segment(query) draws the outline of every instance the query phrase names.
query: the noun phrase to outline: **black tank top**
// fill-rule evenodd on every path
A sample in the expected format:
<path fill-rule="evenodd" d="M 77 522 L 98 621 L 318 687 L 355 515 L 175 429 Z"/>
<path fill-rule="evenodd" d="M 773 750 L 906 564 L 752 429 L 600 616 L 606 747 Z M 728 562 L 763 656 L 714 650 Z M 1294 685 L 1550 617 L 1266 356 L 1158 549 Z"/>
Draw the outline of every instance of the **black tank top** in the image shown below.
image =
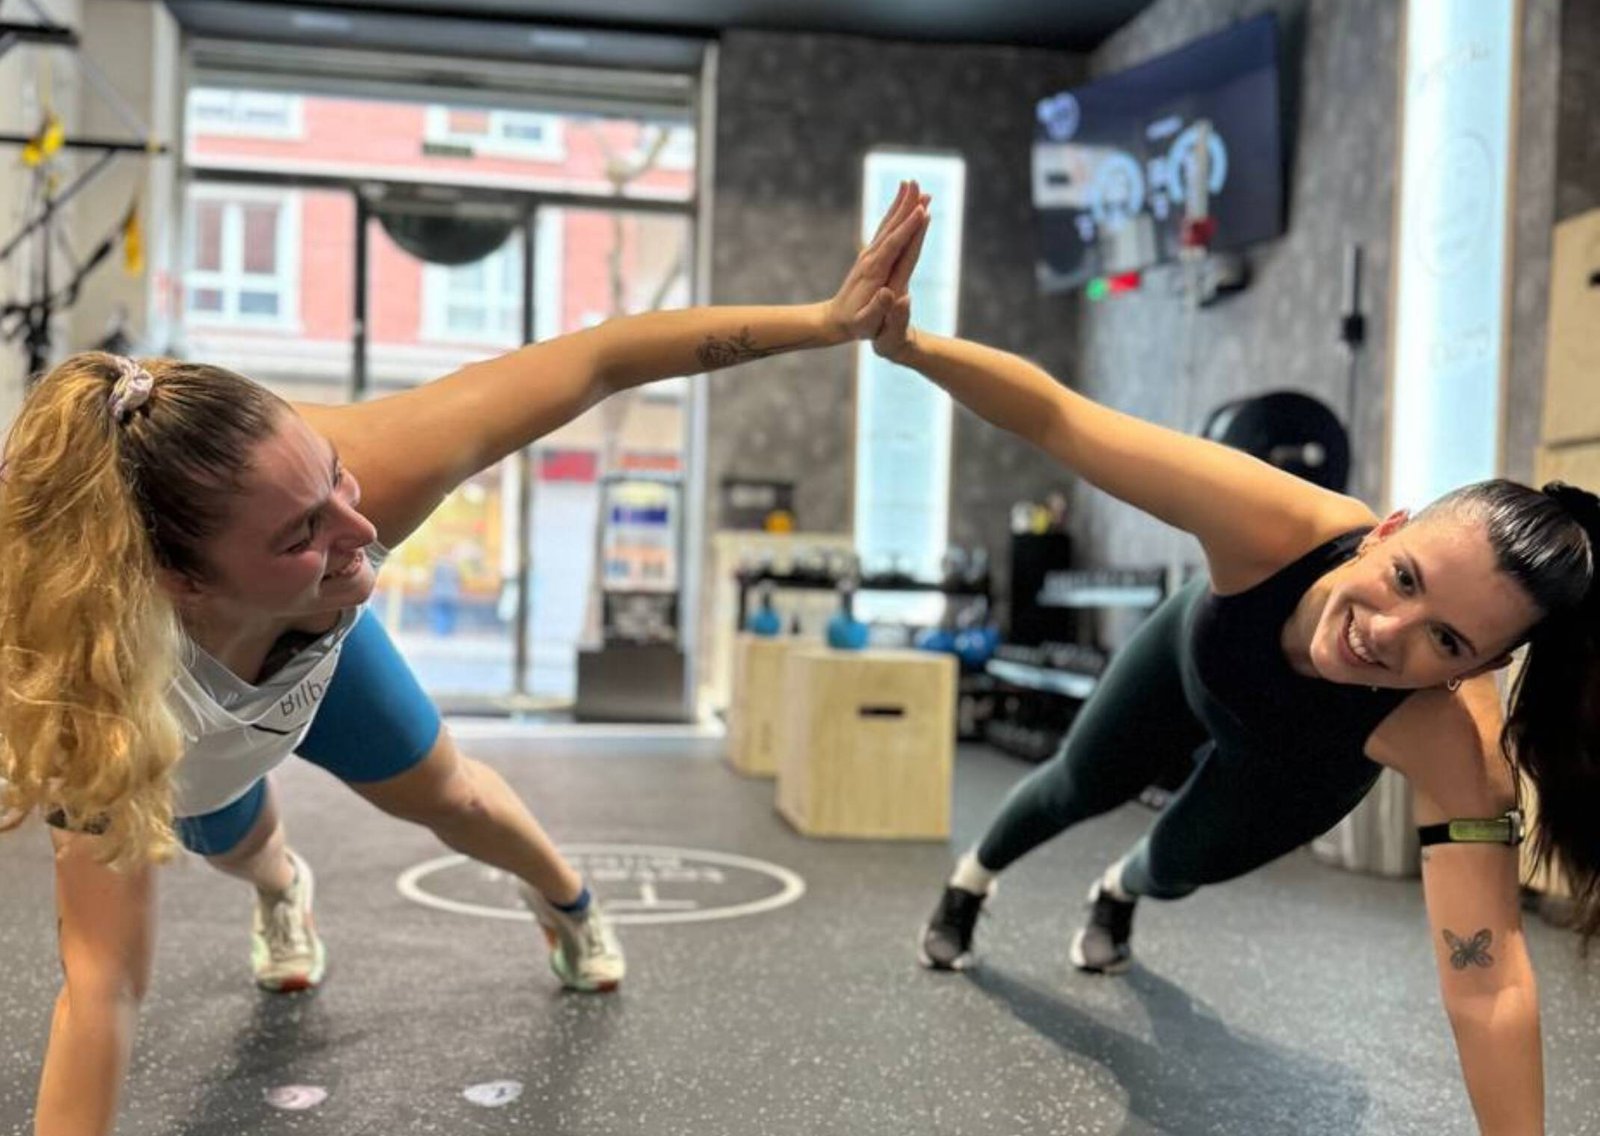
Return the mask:
<path fill-rule="evenodd" d="M 1281 646 L 1282 629 L 1305 592 L 1322 576 L 1352 557 L 1367 529 L 1359 529 L 1324 542 L 1246 592 L 1217 597 L 1201 582 L 1201 593 L 1191 607 L 1185 687 L 1192 708 L 1221 747 L 1289 758 L 1319 756 L 1345 758 L 1360 755 L 1372 730 L 1412 692 L 1338 683 L 1299 674 L 1291 668 Z"/>

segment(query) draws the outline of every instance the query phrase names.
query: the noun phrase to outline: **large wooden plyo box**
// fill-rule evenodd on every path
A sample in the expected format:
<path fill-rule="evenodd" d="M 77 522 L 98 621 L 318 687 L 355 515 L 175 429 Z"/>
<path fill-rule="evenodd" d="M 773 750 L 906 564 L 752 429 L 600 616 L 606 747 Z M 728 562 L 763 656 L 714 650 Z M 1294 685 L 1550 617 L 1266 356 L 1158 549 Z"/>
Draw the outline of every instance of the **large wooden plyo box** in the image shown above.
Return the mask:
<path fill-rule="evenodd" d="M 736 635 L 743 630 L 737 618 L 737 569 L 747 560 L 769 560 L 783 568 L 804 554 L 819 555 L 849 554 L 855 546 L 851 534 L 794 533 L 781 535 L 750 531 L 723 531 L 713 534 L 708 571 L 709 602 L 701 604 L 701 649 L 699 653 L 698 686 L 701 705 L 718 712 L 730 706 Z M 838 605 L 837 594 L 830 590 L 779 593 L 778 606 L 786 624 L 797 615 L 809 633 L 819 634 Z"/>
<path fill-rule="evenodd" d="M 1594 334 L 1600 315 L 1600 289 L 1593 284 L 1600 272 L 1600 210 L 1592 210 L 1556 225 L 1553 235 L 1546 369 L 1541 443 L 1535 458 L 1535 483 L 1559 479 L 1595 492 L 1600 491 L 1600 339 Z M 1532 888 L 1558 897 L 1569 894 L 1564 876 L 1556 870 L 1534 871 L 1531 841 L 1523 846 L 1524 879 Z M 1531 820 L 1537 805 L 1532 787 L 1523 786 Z"/>
<path fill-rule="evenodd" d="M 727 759 L 734 770 L 749 776 L 775 777 L 778 772 L 780 741 L 787 726 L 785 687 L 785 663 L 790 654 L 799 649 L 820 647 L 818 639 L 791 636 L 763 637 L 741 632 L 735 641 L 732 691 L 728 707 L 728 734 Z"/>
<path fill-rule="evenodd" d="M 1595 334 L 1600 315 L 1600 290 L 1592 282 L 1600 267 L 1600 208 L 1563 221 L 1553 230 L 1542 441 L 1546 447 L 1600 440 L 1600 377 L 1600 341 Z"/>
<path fill-rule="evenodd" d="M 784 683 L 788 719 L 781 736 L 777 794 L 778 811 L 805 835 L 878 839 L 945 839 L 949 833 L 955 722 L 956 665 L 951 656 L 911 651 L 844 652 L 818 647 L 795 650 L 788 655 Z"/>

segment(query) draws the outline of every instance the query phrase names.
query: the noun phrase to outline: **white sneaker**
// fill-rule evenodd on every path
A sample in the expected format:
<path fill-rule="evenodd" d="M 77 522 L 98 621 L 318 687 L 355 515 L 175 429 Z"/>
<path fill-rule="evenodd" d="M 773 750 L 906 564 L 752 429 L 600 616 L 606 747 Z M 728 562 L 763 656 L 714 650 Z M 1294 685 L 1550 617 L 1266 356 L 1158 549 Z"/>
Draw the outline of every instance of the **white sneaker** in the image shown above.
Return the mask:
<path fill-rule="evenodd" d="M 295 869 L 294 879 L 288 890 L 278 897 L 269 899 L 257 896 L 252 931 L 252 966 L 257 986 L 278 993 L 313 989 L 321 983 L 326 969 L 326 951 L 315 930 L 312 909 L 314 878 L 309 865 L 296 853 L 289 851 L 288 855 Z"/>
<path fill-rule="evenodd" d="M 583 915 L 572 915 L 560 910 L 541 894 L 523 882 L 519 887 L 520 895 L 542 929 L 550 949 L 550 967 L 566 988 L 586 992 L 608 992 L 617 989 L 625 974 L 625 959 L 614 932 L 594 898 Z"/>

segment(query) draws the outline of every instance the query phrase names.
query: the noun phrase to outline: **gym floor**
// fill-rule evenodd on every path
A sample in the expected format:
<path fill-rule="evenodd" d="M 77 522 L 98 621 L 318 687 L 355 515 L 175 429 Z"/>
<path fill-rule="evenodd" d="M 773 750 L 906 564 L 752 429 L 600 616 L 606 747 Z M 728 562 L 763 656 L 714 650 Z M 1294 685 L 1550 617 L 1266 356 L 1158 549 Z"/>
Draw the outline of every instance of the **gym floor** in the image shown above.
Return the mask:
<path fill-rule="evenodd" d="M 257 995 L 247 972 L 248 895 L 194 861 L 164 873 L 157 967 L 125 1096 L 122 1136 L 221 1136 L 274 1131 L 345 1136 L 496 1133 L 775 1136 L 889 1134 L 1425 1134 L 1473 1131 L 1436 985 L 1418 886 L 1331 870 L 1300 852 L 1244 880 L 1139 913 L 1134 942 L 1140 965 L 1122 979 L 1076 975 L 1063 961 L 1088 883 L 1151 819 L 1136 805 L 1067 834 L 1009 871 L 979 930 L 984 965 L 968 976 L 928 974 L 913 963 L 915 934 L 950 865 L 1028 766 L 977 747 L 958 757 L 956 833 L 950 845 L 820 842 L 797 837 L 771 809 L 771 784 L 741 779 L 719 762 L 717 741 L 609 739 L 466 740 L 465 748 L 501 768 L 563 844 L 661 846 L 681 852 L 588 848 L 597 892 L 623 912 L 732 916 L 621 927 L 631 971 L 621 994 L 602 998 L 560 992 L 531 923 L 420 904 L 409 893 L 514 913 L 509 884 L 480 869 L 428 865 L 443 853 L 427 834 L 382 817 L 319 771 L 291 762 L 277 781 L 292 838 L 318 870 L 318 921 L 331 953 L 329 981 L 315 995 Z M 34 825 L 0 841 L 0 1133 L 25 1135 L 56 982 L 48 840 Z M 1600 964 L 1578 959 L 1575 937 L 1529 917 L 1529 932 L 1542 986 L 1551 1133 L 1599 1133 Z M 789 875 L 804 879 L 804 895 L 776 908 Z M 774 865 L 751 871 L 718 852 Z"/>

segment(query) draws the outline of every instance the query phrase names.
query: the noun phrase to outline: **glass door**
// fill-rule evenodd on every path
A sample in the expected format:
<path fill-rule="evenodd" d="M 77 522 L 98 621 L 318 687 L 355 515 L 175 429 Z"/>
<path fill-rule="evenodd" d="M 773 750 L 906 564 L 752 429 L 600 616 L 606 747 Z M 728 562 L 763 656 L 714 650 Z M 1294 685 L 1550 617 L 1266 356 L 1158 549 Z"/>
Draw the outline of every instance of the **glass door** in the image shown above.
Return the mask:
<path fill-rule="evenodd" d="M 187 261 L 171 297 L 192 354 L 238 368 L 301 402 L 380 397 L 441 376 L 471 362 L 614 317 L 690 303 L 697 152 L 692 81 L 684 76 L 612 76 L 647 95 L 636 114 L 605 96 L 591 109 L 574 105 L 567 72 L 550 72 L 550 107 L 527 98 L 528 68 L 518 66 L 515 94 L 417 85 L 411 97 L 372 99 L 325 69 L 312 90 L 286 92 L 254 81 L 251 65 L 212 47 L 189 90 L 185 118 Z M 533 710 L 571 704 L 578 649 L 601 641 L 597 563 L 600 487 L 622 477 L 682 477 L 686 460 L 687 384 L 679 380 L 628 392 L 464 484 L 392 557 L 373 603 L 425 685 L 448 709 Z"/>
<path fill-rule="evenodd" d="M 523 459 L 516 454 L 464 483 L 391 555 L 372 603 L 428 692 L 452 709 L 502 708 L 519 692 L 517 626 L 520 584 L 525 565 Z M 473 362 L 514 349 L 524 341 L 524 223 L 516 212 L 486 207 L 478 210 L 424 211 L 385 209 L 366 221 L 367 303 L 363 398 L 381 397 L 439 377 Z"/>
<path fill-rule="evenodd" d="M 531 465 L 536 479 L 528 528 L 532 563 L 527 688 L 535 696 L 570 701 L 575 694 L 577 653 L 581 646 L 599 646 L 603 605 L 596 567 L 603 479 L 629 473 L 674 478 L 684 473 L 688 410 L 687 380 L 668 380 L 620 393 L 533 445 Z M 538 209 L 535 236 L 535 330 L 540 339 L 593 326 L 615 316 L 689 305 L 691 297 L 691 224 L 686 215 L 546 206 Z"/>

